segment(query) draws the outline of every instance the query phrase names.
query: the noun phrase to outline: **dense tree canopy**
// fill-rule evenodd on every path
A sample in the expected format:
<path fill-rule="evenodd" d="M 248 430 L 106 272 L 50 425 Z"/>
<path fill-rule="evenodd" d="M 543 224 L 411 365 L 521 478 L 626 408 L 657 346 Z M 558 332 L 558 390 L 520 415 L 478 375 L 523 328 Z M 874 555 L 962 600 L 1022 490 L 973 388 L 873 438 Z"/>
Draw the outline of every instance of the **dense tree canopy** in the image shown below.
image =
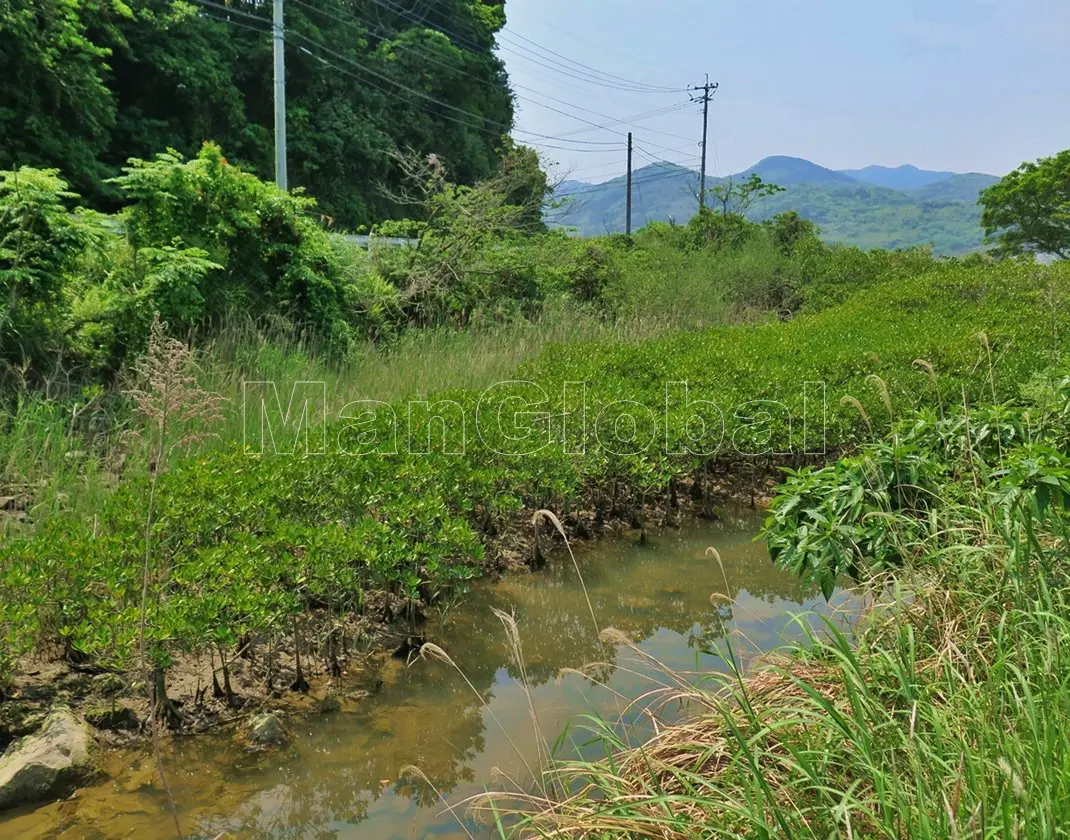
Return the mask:
<path fill-rule="evenodd" d="M 259 0 L 145 0 L 127 5 L 120 0 L 0 0 L 0 161 L 0 170 L 28 166 L 57 168 L 92 204 L 110 209 L 120 198 L 115 186 L 106 184 L 132 156 L 147 159 L 168 147 L 192 157 L 207 139 L 218 143 L 232 159 L 266 178 L 273 174 L 273 118 L 270 4 Z M 398 149 L 437 154 L 454 182 L 471 183 L 493 172 L 514 114 L 504 66 L 492 51 L 494 34 L 504 23 L 503 0 L 443 0 L 431 8 L 411 0 L 294 0 L 286 4 L 290 184 L 314 194 L 323 213 L 343 225 L 366 224 L 398 213 L 386 193 L 399 182 L 390 152 Z"/>
<path fill-rule="evenodd" d="M 1053 156 L 1026 163 L 983 192 L 980 201 L 984 209 L 982 223 L 988 236 L 998 241 L 1001 250 L 1011 254 L 1032 251 L 1070 259 L 1070 149 Z"/>

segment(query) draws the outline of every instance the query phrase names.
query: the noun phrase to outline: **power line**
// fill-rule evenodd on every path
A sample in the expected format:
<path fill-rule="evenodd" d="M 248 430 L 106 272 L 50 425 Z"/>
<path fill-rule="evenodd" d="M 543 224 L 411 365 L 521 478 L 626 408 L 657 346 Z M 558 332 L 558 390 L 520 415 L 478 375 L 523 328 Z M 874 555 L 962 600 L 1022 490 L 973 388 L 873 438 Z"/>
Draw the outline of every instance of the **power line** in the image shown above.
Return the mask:
<path fill-rule="evenodd" d="M 697 159 L 688 160 L 687 162 L 674 160 L 658 159 L 643 151 L 640 147 L 636 146 L 635 150 L 644 160 L 653 165 L 658 165 L 664 163 L 669 163 L 678 166 L 686 167 L 690 169 L 692 164 L 698 163 Z"/>
<path fill-rule="evenodd" d="M 440 112 L 436 117 L 469 129 L 500 137 L 505 132 L 486 127 L 484 118 L 407 85 L 324 45 L 305 35 L 291 30 L 290 36 L 357 69 L 357 74 L 328 60 L 311 49 L 298 43 L 293 44 L 297 49 L 337 72 L 355 79 L 387 95 L 402 101 L 408 101 L 403 95 L 367 78 L 371 76 L 399 90 L 460 115 L 456 117 Z M 575 145 L 557 145 L 540 141 L 540 146 L 574 153 L 620 153 L 627 149 L 618 141 L 591 141 L 538 133 L 515 128 L 517 133 L 545 140 Z M 226 19 L 208 16 L 212 19 L 260 32 L 265 31 L 231 18 L 232 14 L 270 27 L 271 22 L 265 18 L 239 9 L 233 9 L 210 0 L 196 0 L 202 7 L 226 13 Z M 686 107 L 687 102 L 635 115 L 632 119 L 639 119 Z M 653 177 L 637 178 L 636 183 L 649 183 L 667 177 L 678 177 L 681 173 L 674 171 Z M 303 0 L 290 0 L 339 21 L 339 16 L 318 9 Z M 662 146 L 653 142 L 643 141 L 649 146 L 672 152 L 681 150 Z M 657 163 L 646 149 L 642 149 L 640 153 L 653 163 Z M 603 129 L 607 126 L 590 123 L 593 128 L 580 131 Z M 584 194 L 599 191 L 601 185 L 584 190 Z M 613 121 L 609 124 L 624 124 L 628 118 Z M 570 114 L 565 115 L 586 123 L 583 118 Z M 594 148 L 575 148 L 576 144 Z M 597 112 L 587 111 L 598 116 Z"/>
<path fill-rule="evenodd" d="M 584 71 L 592 72 L 609 80 L 647 90 L 652 93 L 667 93 L 682 92 L 682 88 L 674 88 L 666 86 L 651 85 L 647 83 L 631 80 L 602 71 L 585 64 L 576 61 L 545 47 L 530 39 L 505 27 L 502 31 L 533 46 L 538 50 L 555 57 Z"/>
<path fill-rule="evenodd" d="M 606 45 L 603 43 L 599 43 L 557 26 L 546 20 L 541 20 L 540 23 L 547 27 L 587 45 L 604 50 Z M 638 64 L 642 64 L 648 67 L 654 67 L 654 65 L 648 61 L 623 53 L 617 53 L 618 57 L 626 59 L 629 63 Z"/>
<path fill-rule="evenodd" d="M 205 7 L 224 12 L 228 15 L 236 15 L 244 18 L 251 19 L 270 26 L 271 22 L 268 18 L 218 3 L 207 0 L 194 0 L 199 4 Z M 217 17 L 212 19 L 218 20 Z M 233 21 L 227 21 L 228 23 Z"/>
<path fill-rule="evenodd" d="M 591 128 L 576 130 L 571 134 L 592 130 L 605 129 L 608 125 L 627 124 L 629 120 L 647 117 L 687 107 L 690 103 L 681 103 L 659 109 L 631 118 L 617 119 L 511 81 L 511 87 L 522 90 L 579 111 L 610 120 L 607 124 L 597 124 L 575 114 L 564 111 L 534 99 L 517 96 L 520 101 L 525 102 L 586 124 Z M 486 79 L 466 71 L 441 60 L 430 51 L 418 44 L 409 44 L 408 47 L 421 54 L 430 62 L 470 78 L 483 85 L 496 90 L 496 86 Z M 319 8 L 303 0 L 290 0 L 301 6 L 331 19 L 344 23 L 353 23 L 368 24 L 367 20 L 355 17 L 344 21 L 341 16 Z M 646 128 L 654 133 L 661 133 L 679 139 L 685 139 L 678 135 Z M 541 135 L 550 139 L 564 140 L 565 134 L 553 136 Z M 426 23 L 426 18 L 415 18 L 410 15 L 403 15 L 409 19 Z M 375 34 L 379 37 L 386 36 L 380 28 L 374 27 Z M 589 144 L 593 141 L 577 141 L 572 142 Z M 444 34 L 448 35 L 447 31 L 434 29 Z M 375 0 L 382 5 L 386 4 L 380 0 Z M 624 132 L 613 132 L 620 134 L 623 138 Z"/>
<path fill-rule="evenodd" d="M 346 62 L 358 68 L 361 72 L 383 80 L 414 96 L 473 119 L 481 119 L 476 115 L 451 105 L 410 87 L 332 50 L 299 33 L 290 33 L 294 36 L 327 53 L 337 60 Z M 328 61 L 309 49 L 298 44 L 293 44 L 296 48 L 317 60 L 321 63 L 391 96 L 403 100 L 400 95 L 353 72 Z M 444 114 L 437 114 L 438 118 L 493 136 L 502 136 L 505 132 L 491 129 Z"/>
<path fill-rule="evenodd" d="M 662 147 L 655 147 L 658 152 L 653 152 L 645 147 L 651 146 L 651 143 L 644 143 L 636 143 L 636 148 L 640 150 L 640 153 L 647 157 L 652 159 L 656 164 L 664 162 L 675 163 L 674 161 L 669 161 L 668 157 L 657 157 L 660 152 L 682 152 L 690 148 L 689 146 L 676 149 L 665 149 Z M 695 154 L 690 154 L 687 159 L 695 164 L 699 163 L 699 155 Z"/>
<path fill-rule="evenodd" d="M 623 192 L 621 180 L 626 176 L 622 175 L 605 183 L 586 186 L 582 189 L 571 192 L 561 197 L 568 198 L 580 198 L 609 191 L 618 192 Z M 671 171 L 657 173 L 643 177 L 633 177 L 633 184 L 637 186 L 652 184 L 677 178 L 684 180 L 698 177 L 696 173 L 692 170 L 681 171 L 681 169 L 675 169 Z"/>
<path fill-rule="evenodd" d="M 269 28 L 262 28 L 237 20 L 232 20 L 207 14 L 206 19 L 225 24 L 237 26 L 242 28 L 262 34 L 266 34 L 271 32 L 270 23 L 266 21 L 264 22 L 269 23 Z"/>
<path fill-rule="evenodd" d="M 331 55 L 337 60 L 349 63 L 360 71 L 365 72 L 382 79 L 411 94 L 456 112 L 478 119 L 475 115 L 444 102 L 430 95 L 407 86 L 332 50 L 316 43 L 312 39 L 297 33 L 291 34 Z M 306 47 L 296 44 L 296 48 L 325 65 L 343 74 L 358 80 L 388 95 L 404 101 L 403 97 L 392 91 L 366 79 L 355 73 L 325 59 Z M 608 144 L 591 142 L 599 148 L 576 148 L 540 142 L 540 146 L 576 153 L 622 152 L 624 148 L 620 143 Z M 437 114 L 438 118 L 493 136 L 502 136 L 505 132 L 497 132 L 451 116 L 447 114 Z M 521 131 L 521 133 L 549 140 L 557 140 L 554 136 Z"/>
<path fill-rule="evenodd" d="M 575 135 L 589 132 L 597 129 L 607 129 L 611 126 L 621 124 L 632 125 L 643 119 L 647 119 L 688 108 L 693 103 L 683 102 L 641 113 L 613 120 L 596 127 L 577 129 L 561 133 L 562 137 Z"/>
<path fill-rule="evenodd" d="M 432 25 L 425 15 L 415 15 L 391 0 L 373 0 L 374 3 L 401 17 L 445 34 L 453 40 L 478 52 L 483 48 L 469 39 L 446 27 Z M 684 89 L 662 88 L 614 76 L 563 57 L 557 54 L 561 58 L 591 72 L 604 76 L 607 81 L 595 81 L 597 85 L 630 92 L 649 93 L 684 92 Z M 499 42 L 499 47 L 505 51 L 513 53 L 554 71 L 592 85 L 590 76 L 574 72 L 571 68 L 549 65 L 539 60 L 541 56 L 532 57 L 528 55 L 531 51 L 515 45 L 511 47 Z M 554 52 L 535 44 L 545 52 Z"/>

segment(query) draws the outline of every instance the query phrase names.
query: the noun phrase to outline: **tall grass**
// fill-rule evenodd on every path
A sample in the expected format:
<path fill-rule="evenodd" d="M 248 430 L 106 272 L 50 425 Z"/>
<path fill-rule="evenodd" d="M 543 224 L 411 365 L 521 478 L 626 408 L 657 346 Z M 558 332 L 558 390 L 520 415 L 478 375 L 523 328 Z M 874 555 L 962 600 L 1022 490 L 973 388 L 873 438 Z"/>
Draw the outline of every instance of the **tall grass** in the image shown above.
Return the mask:
<path fill-rule="evenodd" d="M 502 323 L 408 331 L 392 342 L 364 342 L 340 359 L 281 322 L 267 323 L 232 317 L 204 341 L 194 341 L 201 387 L 225 399 L 211 441 L 226 442 L 242 439 L 242 382 L 249 380 L 273 381 L 284 394 L 294 382 L 325 382 L 332 413 L 354 400 L 369 399 L 389 402 L 456 388 L 479 389 L 510 378 L 519 366 L 537 357 L 547 345 L 610 339 L 633 343 L 663 334 L 680 325 L 664 315 L 644 314 L 608 319 L 570 302 L 550 303 L 536 320 L 519 319 Z M 21 388 L 0 404 L 0 497 L 12 499 L 33 520 L 71 505 L 91 512 L 131 463 L 139 463 L 140 422 L 121 393 L 125 375 L 112 388 L 79 388 L 66 382 L 46 390 Z M 18 524 L 16 515 L 0 515 L 0 535 Z"/>
<path fill-rule="evenodd" d="M 391 342 L 361 344 L 341 359 L 331 359 L 306 340 L 283 329 L 270 329 L 247 321 L 233 320 L 202 348 L 209 385 L 223 394 L 239 394 L 242 377 L 257 376 L 279 382 L 305 380 L 327 382 L 329 394 L 339 407 L 355 399 L 398 400 L 456 388 L 479 389 L 509 378 L 520 365 L 538 356 L 547 345 L 610 339 L 633 342 L 660 335 L 680 326 L 666 315 L 637 313 L 633 316 L 609 319 L 567 300 L 549 303 L 536 320 L 516 319 L 502 323 L 476 324 L 464 329 L 443 327 L 407 331 Z"/>
<path fill-rule="evenodd" d="M 724 694 L 693 697 L 711 709 L 704 717 L 664 730 L 649 743 L 635 749 L 600 731 L 614 753 L 605 763 L 561 763 L 547 770 L 547 779 L 574 792 L 549 806 L 544 796 L 530 797 L 518 823 L 502 836 L 629 837 L 689 838 L 730 836 L 873 837 L 1053 837 L 1065 830 L 1070 813 L 1070 767 L 1064 734 L 1070 719 L 1068 680 L 1070 629 L 1066 596 L 1049 590 L 1043 598 L 988 586 L 978 594 L 976 583 L 982 574 L 989 583 L 1000 571 L 999 551 L 971 556 L 968 550 L 955 559 L 955 575 L 927 580 L 909 606 L 873 620 L 857 648 L 837 630 L 725 687 Z"/>
<path fill-rule="evenodd" d="M 700 329 L 735 320 L 763 317 L 778 308 L 781 296 L 778 292 L 788 261 L 766 237 L 757 237 L 732 250 L 684 250 L 669 242 L 645 241 L 642 247 L 619 254 L 620 275 L 607 292 L 614 309 L 626 317 L 637 317 L 643 313 L 658 313 L 660 317 L 684 328 Z"/>

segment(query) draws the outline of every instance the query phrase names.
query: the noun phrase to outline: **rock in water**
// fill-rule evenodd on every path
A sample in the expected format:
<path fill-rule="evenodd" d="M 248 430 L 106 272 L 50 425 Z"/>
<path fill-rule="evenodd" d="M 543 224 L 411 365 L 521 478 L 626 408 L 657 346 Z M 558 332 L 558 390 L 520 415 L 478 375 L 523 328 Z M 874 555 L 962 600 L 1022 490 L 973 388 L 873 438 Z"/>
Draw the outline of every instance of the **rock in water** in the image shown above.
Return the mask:
<path fill-rule="evenodd" d="M 95 745 L 88 727 L 66 709 L 56 709 L 49 714 L 39 731 L 13 742 L 0 759 L 0 811 L 64 796 L 76 787 L 89 781 L 95 773 L 93 754 Z"/>
<path fill-rule="evenodd" d="M 266 713 L 257 716 L 250 721 L 245 736 L 246 743 L 253 747 L 260 747 L 282 745 L 288 741 L 288 734 L 280 716 L 274 713 Z"/>

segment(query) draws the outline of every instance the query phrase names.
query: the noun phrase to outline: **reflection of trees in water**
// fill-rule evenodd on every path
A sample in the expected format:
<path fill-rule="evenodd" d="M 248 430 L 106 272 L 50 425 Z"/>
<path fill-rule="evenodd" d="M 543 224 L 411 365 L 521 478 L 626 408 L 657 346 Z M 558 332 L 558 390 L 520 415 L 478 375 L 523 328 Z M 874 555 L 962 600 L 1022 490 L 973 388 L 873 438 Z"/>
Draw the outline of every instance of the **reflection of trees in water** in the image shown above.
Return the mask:
<path fill-rule="evenodd" d="M 400 705 L 384 703 L 368 712 L 335 717 L 332 725 L 349 731 L 327 742 L 324 731 L 298 759 L 278 769 L 275 787 L 252 795 L 233 813 L 204 821 L 199 828 L 207 838 L 227 830 L 229 837 L 335 838 L 340 824 L 354 825 L 367 819 L 370 806 L 388 793 L 405 797 L 422 807 L 442 805 L 433 787 L 446 794 L 461 783 L 475 782 L 471 764 L 485 747 L 484 724 L 478 702 L 468 689 L 454 686 L 435 691 L 433 703 L 409 703 L 417 693 L 435 688 L 418 679 L 398 686 Z M 417 765 L 435 787 L 414 775 L 399 779 L 399 770 L 409 764 Z M 364 737 L 347 737 L 348 733 L 366 733 Z"/>
<path fill-rule="evenodd" d="M 608 682 L 618 664 L 619 650 L 601 643 L 570 563 L 555 563 L 535 577 L 516 576 L 492 587 L 481 587 L 431 638 L 454 657 L 480 698 L 445 663 L 422 660 L 413 664 L 399 680 L 388 682 L 367 712 L 342 717 L 345 747 L 335 756 L 307 757 L 280 771 L 282 779 L 274 789 L 252 797 L 233 817 L 206 825 L 210 837 L 226 828 L 243 836 L 336 837 L 332 823 L 356 823 L 366 818 L 370 806 L 389 790 L 422 806 L 436 806 L 461 784 L 474 782 L 472 764 L 485 745 L 483 705 L 493 700 L 496 675 L 503 669 L 516 680 L 520 676 L 505 643 L 505 633 L 492 608 L 517 615 L 527 676 L 532 687 L 548 683 L 564 669 L 582 669 L 590 663 L 602 663 L 586 672 L 599 682 Z M 655 545 L 647 550 L 625 547 L 581 557 L 586 583 L 600 627 L 614 626 L 638 644 L 662 629 L 682 635 L 690 649 L 714 650 L 734 618 L 732 602 L 742 588 L 760 601 L 801 603 L 815 594 L 797 580 L 773 568 L 763 546 L 742 541 L 722 551 L 723 567 L 703 554 L 704 546 L 655 537 Z M 401 767 L 417 765 L 430 782 L 415 777 L 396 782 Z"/>

